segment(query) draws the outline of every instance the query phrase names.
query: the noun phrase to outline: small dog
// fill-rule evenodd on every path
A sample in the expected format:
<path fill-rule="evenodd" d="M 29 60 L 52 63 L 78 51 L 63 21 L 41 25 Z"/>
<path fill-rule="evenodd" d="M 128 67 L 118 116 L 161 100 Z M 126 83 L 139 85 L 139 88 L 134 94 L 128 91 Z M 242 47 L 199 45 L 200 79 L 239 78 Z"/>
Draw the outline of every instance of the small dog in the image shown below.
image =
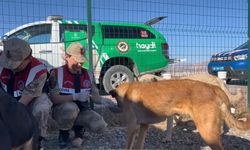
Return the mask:
<path fill-rule="evenodd" d="M 224 120 L 229 127 L 244 130 L 250 129 L 250 116 L 245 123 L 234 118 L 229 110 L 230 102 L 225 92 L 218 87 L 213 85 L 198 81 L 183 79 L 179 80 L 165 80 L 154 82 L 147 82 L 143 83 L 139 82 L 127 83 L 120 85 L 117 89 L 110 92 L 111 95 L 116 98 L 119 107 L 123 110 L 128 126 L 127 148 L 131 149 L 133 144 L 135 135 L 139 128 L 139 133 L 135 148 L 138 149 L 142 149 L 146 133 L 150 124 L 157 123 L 165 120 L 167 116 L 170 116 L 176 114 L 186 114 L 191 116 L 201 136 L 208 145 L 214 150 L 222 150 L 223 148 L 220 135 Z"/>
<path fill-rule="evenodd" d="M 32 114 L 28 110 L 28 108 L 22 104 L 16 101 L 16 100 L 6 93 L 0 88 L 0 142 L 0 150 L 17 149 L 29 150 L 33 150 L 38 149 L 38 135 L 39 133 L 36 120 Z"/>

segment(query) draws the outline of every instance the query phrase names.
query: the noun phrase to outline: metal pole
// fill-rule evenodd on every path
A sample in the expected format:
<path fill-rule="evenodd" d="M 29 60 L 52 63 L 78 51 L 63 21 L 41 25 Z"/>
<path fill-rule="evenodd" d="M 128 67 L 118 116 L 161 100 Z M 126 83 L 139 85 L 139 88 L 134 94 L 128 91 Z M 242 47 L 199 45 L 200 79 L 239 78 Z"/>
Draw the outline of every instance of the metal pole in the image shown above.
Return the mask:
<path fill-rule="evenodd" d="M 248 96 L 247 94 L 248 98 L 248 112 L 250 109 L 250 57 L 248 57 L 248 72 L 247 70 L 248 74 L 248 78 L 247 80 L 248 82 L 247 81 L 248 87 Z M 250 0 L 248 0 L 248 52 L 250 48 L 250 43 L 249 39 L 250 35 L 250 28 L 249 30 L 250 26 L 250 9 L 249 11 L 250 5 Z"/>
<path fill-rule="evenodd" d="M 89 58 L 89 71 L 92 72 L 93 70 L 93 63 L 92 48 L 92 30 L 91 32 L 92 28 L 92 21 L 91 6 L 91 0 L 87 0 L 87 19 L 88 23 L 87 27 L 88 37 L 88 42 Z"/>
<path fill-rule="evenodd" d="M 88 24 L 87 26 L 88 38 L 88 42 L 89 58 L 89 72 L 93 73 L 93 60 L 92 45 L 92 17 L 91 10 L 92 12 L 91 7 L 91 0 L 87 0 L 87 20 Z M 90 108 L 93 109 L 94 109 L 94 105 L 93 101 L 90 101 Z M 93 74 L 93 81 L 91 82 L 95 82 L 95 79 Z"/>

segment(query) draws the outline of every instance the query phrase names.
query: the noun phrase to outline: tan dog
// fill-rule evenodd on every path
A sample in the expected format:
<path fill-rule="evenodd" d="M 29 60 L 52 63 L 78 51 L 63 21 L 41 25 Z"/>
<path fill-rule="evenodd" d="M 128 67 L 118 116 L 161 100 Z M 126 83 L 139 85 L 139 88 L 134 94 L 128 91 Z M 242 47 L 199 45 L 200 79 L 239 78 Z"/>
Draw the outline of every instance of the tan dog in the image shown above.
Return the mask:
<path fill-rule="evenodd" d="M 235 95 L 231 94 L 226 86 L 226 84 L 219 78 L 215 76 L 210 75 L 206 73 L 201 73 L 203 74 L 196 74 L 189 76 L 183 77 L 180 79 L 187 79 L 204 82 L 210 84 L 220 87 L 226 94 L 228 96 L 230 103 L 233 107 L 234 106 L 241 100 L 244 99 L 244 95 L 242 90 L 239 88 L 238 87 L 237 92 Z M 162 141 L 166 141 L 167 142 L 172 140 L 172 135 L 173 119 L 175 120 L 176 124 L 182 123 L 182 116 L 178 116 L 181 117 L 177 119 L 176 116 L 169 116 L 167 119 L 167 127 L 166 138 Z"/>
<path fill-rule="evenodd" d="M 222 123 L 225 121 L 229 127 L 243 130 L 250 129 L 250 123 L 249 118 L 244 122 L 236 120 L 231 114 L 229 110 L 230 103 L 228 97 L 221 89 L 216 86 L 197 81 L 189 80 L 163 80 L 156 82 L 147 82 L 143 83 L 139 82 L 129 83 L 125 83 L 119 86 L 115 91 L 111 91 L 110 94 L 115 97 L 118 103 L 118 106 L 122 108 L 128 124 L 128 133 L 127 148 L 131 149 L 133 144 L 135 135 L 139 126 L 139 133 L 135 148 L 140 149 L 142 148 L 147 130 L 150 124 L 157 123 L 165 120 L 167 116 L 170 116 L 176 114 L 187 114 L 191 116 L 201 136 L 204 140 L 212 149 L 217 150 L 223 149 L 220 136 Z"/>
<path fill-rule="evenodd" d="M 204 74 L 195 74 L 190 76 L 182 77 L 182 79 L 187 79 L 199 81 L 211 84 L 219 87 L 225 92 L 229 99 L 229 100 L 232 105 L 236 105 L 243 97 L 244 99 L 243 92 L 240 88 L 237 88 L 236 94 L 235 95 L 231 94 L 226 86 L 226 84 L 219 78 L 218 77 L 203 73 Z"/>
<path fill-rule="evenodd" d="M 234 106 L 241 100 L 245 98 L 243 92 L 240 88 L 237 89 L 237 93 L 235 95 L 231 94 L 226 86 L 226 84 L 219 78 L 215 76 L 210 75 L 206 73 L 201 73 L 199 74 L 194 74 L 189 76 L 181 77 L 181 79 L 187 79 L 199 81 L 214 85 L 220 87 L 226 94 L 229 98 L 230 104 L 232 104 L 232 106 Z M 173 123 L 174 121 L 172 120 L 175 120 L 176 124 L 182 124 L 182 116 L 178 116 L 180 117 L 178 119 L 177 116 L 169 116 L 167 119 L 167 126 L 166 137 L 162 140 L 166 142 L 172 141 L 172 137 Z M 140 77 L 138 80 L 143 82 L 158 81 L 163 80 L 163 78 L 154 75 L 148 74 Z M 242 114 L 242 111 L 241 112 Z"/>
<path fill-rule="evenodd" d="M 244 96 L 243 91 L 239 88 L 238 87 L 235 95 L 230 93 L 230 92 L 226 86 L 226 84 L 219 78 L 215 76 L 211 75 L 207 73 L 201 73 L 199 74 L 194 74 L 189 76 L 181 77 L 181 79 L 187 79 L 199 81 L 214 85 L 219 87 L 226 93 L 229 98 L 230 103 L 234 106 L 235 105 L 241 100 L 245 97 Z M 146 82 L 157 81 L 164 80 L 163 78 L 155 75 L 149 74 L 147 74 L 142 76 L 137 80 L 139 81 Z"/>

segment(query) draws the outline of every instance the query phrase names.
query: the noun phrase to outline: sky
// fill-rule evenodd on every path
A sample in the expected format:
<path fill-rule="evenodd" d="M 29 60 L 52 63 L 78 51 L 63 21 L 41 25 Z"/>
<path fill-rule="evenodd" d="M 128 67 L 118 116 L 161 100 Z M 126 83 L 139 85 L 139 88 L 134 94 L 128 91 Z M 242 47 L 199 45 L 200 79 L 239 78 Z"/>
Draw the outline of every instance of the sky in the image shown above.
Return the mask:
<path fill-rule="evenodd" d="M 189 63 L 201 63 L 209 61 L 212 54 L 223 51 L 230 50 L 238 46 L 247 40 L 247 12 L 247 0 L 92 0 L 92 20 L 98 22 L 119 22 L 142 23 L 155 17 L 162 16 L 167 16 L 167 18 L 153 26 L 156 29 L 164 35 L 168 42 L 170 47 L 170 57 L 177 59 L 185 59 Z M 65 19 L 80 20 L 86 20 L 87 12 L 86 8 L 87 4 L 87 0 L 13 0 L 0 0 L 0 36 L 1 36 L 8 31 L 26 23 L 45 20 L 48 15 L 63 15 Z"/>

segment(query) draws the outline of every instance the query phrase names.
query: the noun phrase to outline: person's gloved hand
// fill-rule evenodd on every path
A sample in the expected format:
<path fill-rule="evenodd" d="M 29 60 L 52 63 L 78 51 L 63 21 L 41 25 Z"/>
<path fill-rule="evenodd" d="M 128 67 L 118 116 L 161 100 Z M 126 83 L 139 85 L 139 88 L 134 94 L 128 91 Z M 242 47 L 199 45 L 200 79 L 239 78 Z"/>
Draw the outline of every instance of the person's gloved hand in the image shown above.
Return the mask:
<path fill-rule="evenodd" d="M 89 92 L 85 91 L 84 92 L 78 93 L 73 94 L 73 101 L 77 101 L 84 102 L 89 101 L 90 97 L 90 96 Z"/>

